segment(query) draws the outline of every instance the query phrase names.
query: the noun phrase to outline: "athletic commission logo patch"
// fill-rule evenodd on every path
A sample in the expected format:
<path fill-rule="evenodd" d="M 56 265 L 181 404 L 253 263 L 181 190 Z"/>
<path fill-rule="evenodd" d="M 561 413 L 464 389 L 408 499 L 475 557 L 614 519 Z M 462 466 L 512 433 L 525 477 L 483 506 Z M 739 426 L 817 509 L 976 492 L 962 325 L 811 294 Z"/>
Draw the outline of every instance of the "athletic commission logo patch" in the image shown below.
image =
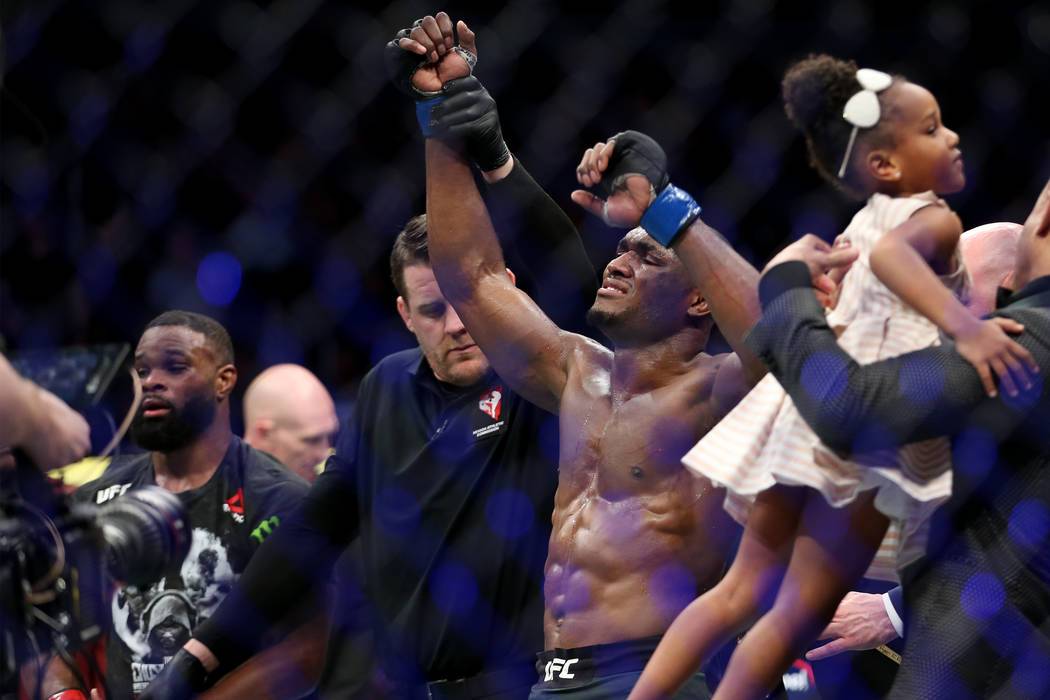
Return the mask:
<path fill-rule="evenodd" d="M 498 420 L 500 415 L 502 394 L 502 387 L 498 386 L 483 396 L 479 402 L 479 406 L 480 410 L 487 414 L 494 420 Z"/>

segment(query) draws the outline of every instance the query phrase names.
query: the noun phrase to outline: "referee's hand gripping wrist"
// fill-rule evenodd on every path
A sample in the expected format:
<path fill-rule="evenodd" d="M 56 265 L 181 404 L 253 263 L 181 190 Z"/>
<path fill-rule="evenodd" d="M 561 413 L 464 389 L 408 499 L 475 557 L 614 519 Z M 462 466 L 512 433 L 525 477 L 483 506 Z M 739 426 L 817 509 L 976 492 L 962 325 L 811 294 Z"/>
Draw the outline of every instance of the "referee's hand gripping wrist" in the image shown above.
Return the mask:
<path fill-rule="evenodd" d="M 497 109 L 495 101 L 475 75 L 445 83 L 442 89 L 444 99 L 430 109 L 430 134 L 457 147 L 462 147 L 482 172 L 488 172 L 496 170 L 510 159 L 510 153 L 503 138 Z"/>

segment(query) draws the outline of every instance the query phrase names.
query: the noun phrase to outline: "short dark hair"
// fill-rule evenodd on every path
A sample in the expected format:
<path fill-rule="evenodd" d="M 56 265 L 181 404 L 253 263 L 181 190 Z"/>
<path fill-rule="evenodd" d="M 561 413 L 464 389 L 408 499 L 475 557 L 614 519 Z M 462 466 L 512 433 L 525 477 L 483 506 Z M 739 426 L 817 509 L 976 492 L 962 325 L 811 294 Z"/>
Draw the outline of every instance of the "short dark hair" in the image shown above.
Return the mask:
<path fill-rule="evenodd" d="M 213 347 L 216 352 L 220 365 L 234 364 L 234 354 L 232 341 L 226 329 L 214 319 L 205 315 L 193 312 L 181 310 L 170 310 L 162 313 L 149 322 L 145 327 L 144 331 L 154 327 L 169 326 L 179 326 L 188 328 L 202 334 Z"/>
<path fill-rule="evenodd" d="M 788 117 L 804 136 L 810 158 L 810 163 L 825 180 L 849 196 L 862 199 L 866 194 L 853 168 L 848 167 L 842 179 L 836 175 L 845 152 L 852 126 L 841 116 L 846 102 L 862 88 L 856 77 L 858 67 L 855 62 L 843 60 L 824 54 L 810 56 L 793 64 L 786 72 L 781 84 L 784 107 Z M 883 117 L 875 127 L 862 130 L 857 137 L 879 147 L 893 147 L 893 132 L 886 117 L 895 111 L 895 105 L 887 103 L 880 95 Z M 894 83 L 906 80 L 902 75 L 892 75 Z"/>
<path fill-rule="evenodd" d="M 410 219 L 399 233 L 394 243 L 390 257 L 390 269 L 392 281 L 399 295 L 407 300 L 407 292 L 404 280 L 404 268 L 416 264 L 430 265 L 427 239 L 426 214 L 421 214 Z"/>

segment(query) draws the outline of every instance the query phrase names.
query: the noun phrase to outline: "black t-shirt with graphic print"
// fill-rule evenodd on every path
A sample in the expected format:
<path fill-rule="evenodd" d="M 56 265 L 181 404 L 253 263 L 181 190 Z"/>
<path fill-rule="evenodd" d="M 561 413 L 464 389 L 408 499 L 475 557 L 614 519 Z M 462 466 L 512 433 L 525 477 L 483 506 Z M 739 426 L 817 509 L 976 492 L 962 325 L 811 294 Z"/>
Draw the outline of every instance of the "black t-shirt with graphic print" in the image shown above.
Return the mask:
<path fill-rule="evenodd" d="M 121 586 L 115 591 L 111 604 L 113 627 L 106 639 L 106 679 L 113 697 L 127 698 L 139 695 L 167 661 L 189 638 L 193 629 L 210 616 L 232 587 L 260 543 L 285 519 L 307 491 L 307 483 L 270 456 L 234 437 L 216 473 L 201 487 L 177 494 L 187 510 L 192 531 L 192 545 L 184 562 L 172 563 L 160 579 L 145 587 Z M 149 453 L 116 457 L 99 478 L 80 487 L 73 496 L 76 500 L 101 505 L 121 496 L 125 491 L 155 484 L 152 457 Z"/>
<path fill-rule="evenodd" d="M 227 601 L 195 635 L 226 665 L 233 665 L 256 649 L 259 632 L 243 623 L 252 610 L 276 620 L 312 586 L 326 582 L 332 564 L 353 537 L 360 536 L 362 585 L 369 604 L 368 615 L 375 637 L 377 659 L 387 677 L 403 684 L 466 678 L 495 668 L 520 670 L 526 689 L 534 679 L 534 654 L 543 648 L 543 567 L 546 558 L 557 479 L 558 418 L 525 401 L 492 372 L 472 387 L 454 387 L 437 381 L 418 347 L 390 355 L 378 363 L 362 382 L 354 410 L 342 429 L 335 453 L 303 502 L 303 509 L 265 543 Z"/>

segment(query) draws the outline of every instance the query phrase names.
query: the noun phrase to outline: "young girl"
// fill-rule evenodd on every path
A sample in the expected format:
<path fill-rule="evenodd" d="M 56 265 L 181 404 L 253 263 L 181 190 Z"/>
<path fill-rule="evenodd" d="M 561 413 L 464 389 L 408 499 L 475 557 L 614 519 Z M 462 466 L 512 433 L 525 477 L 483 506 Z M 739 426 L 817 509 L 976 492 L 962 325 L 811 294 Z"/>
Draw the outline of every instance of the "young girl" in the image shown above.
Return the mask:
<path fill-rule="evenodd" d="M 746 526 L 735 561 L 721 582 L 687 607 L 670 627 L 630 697 L 666 698 L 689 674 L 724 643 L 751 627 L 735 650 L 715 698 L 763 697 L 830 620 L 840 600 L 863 575 L 894 580 L 896 570 L 924 553 L 926 518 L 951 494 L 950 449 L 946 438 L 909 445 L 892 454 L 853 455 L 853 462 L 823 446 L 773 377 L 767 375 L 742 402 L 691 450 L 683 460 L 687 467 L 727 488 L 726 509 Z M 956 297 L 967 292 L 968 276 L 956 249 L 962 224 L 938 195 L 960 191 L 965 183 L 958 136 L 943 125 L 936 98 L 920 85 L 827 56 L 805 58 L 788 70 L 782 83 L 786 113 L 805 136 L 811 160 L 822 176 L 849 194 L 868 199 L 842 235 L 860 254 L 844 279 L 835 309 L 827 317 L 830 325 L 840 331 L 839 343 L 863 364 L 937 343 L 938 327 L 956 340 L 959 352 L 977 367 L 990 393 L 995 391 L 988 368 L 1008 377 L 1016 346 L 995 322 L 977 320 Z"/>

